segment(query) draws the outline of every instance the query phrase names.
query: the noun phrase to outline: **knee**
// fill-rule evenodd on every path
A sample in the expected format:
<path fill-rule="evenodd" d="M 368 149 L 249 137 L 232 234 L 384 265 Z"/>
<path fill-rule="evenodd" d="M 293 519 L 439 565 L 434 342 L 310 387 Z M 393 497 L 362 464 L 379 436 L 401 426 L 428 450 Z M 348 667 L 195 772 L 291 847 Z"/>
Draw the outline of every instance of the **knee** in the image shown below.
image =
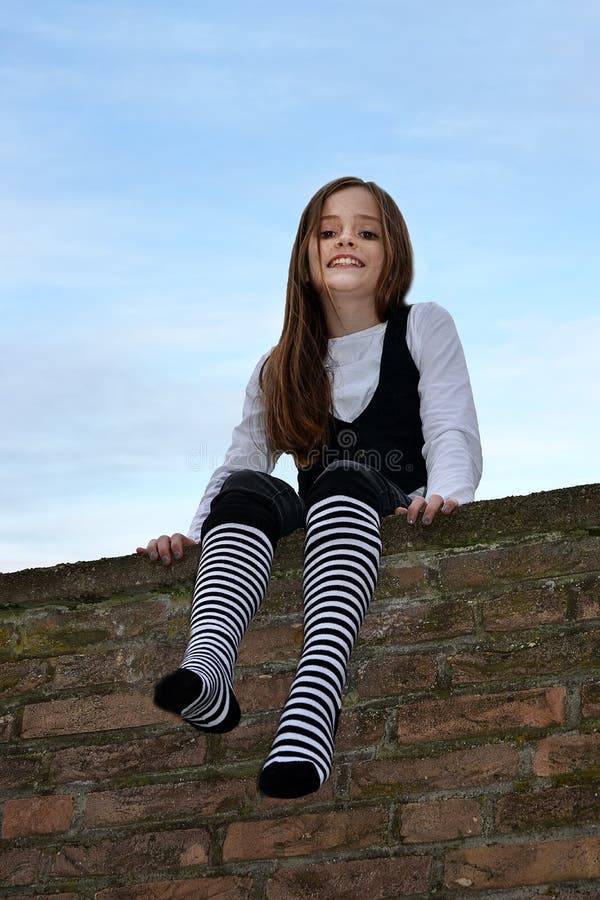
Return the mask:
<path fill-rule="evenodd" d="M 287 483 L 268 474 L 248 469 L 234 471 L 226 478 L 219 492 L 212 501 L 209 513 L 203 525 L 203 532 L 217 524 L 229 522 L 239 522 L 257 527 L 268 535 L 274 545 L 281 536 L 291 530 L 289 523 L 290 515 L 282 513 L 289 505 L 295 514 L 292 518 L 294 527 L 300 527 L 300 523 L 296 523 L 297 513 L 296 504 L 300 503 L 293 490 Z M 283 501 L 283 494 L 287 495 L 288 490 L 295 501 L 295 505 L 290 498 L 287 505 Z"/>
<path fill-rule="evenodd" d="M 380 505 L 378 492 L 365 467 L 353 461 L 339 460 L 330 464 L 319 476 L 310 488 L 307 494 L 307 506 L 311 506 L 315 503 L 335 495 L 344 495 L 363 502 L 378 510 Z"/>
<path fill-rule="evenodd" d="M 234 472 L 227 477 L 224 482 L 217 497 L 224 495 L 229 492 L 234 491 L 238 491 L 262 494 L 261 487 L 264 483 L 265 477 L 264 473 L 248 469 L 243 469 Z"/>
<path fill-rule="evenodd" d="M 244 510 L 258 506 L 268 510 L 272 505 L 270 498 L 271 494 L 271 488 L 268 482 L 268 477 L 263 473 L 248 469 L 242 469 L 234 472 L 227 477 L 221 486 L 220 490 L 211 503 L 211 514 L 226 509 L 231 511 L 239 509 Z"/>

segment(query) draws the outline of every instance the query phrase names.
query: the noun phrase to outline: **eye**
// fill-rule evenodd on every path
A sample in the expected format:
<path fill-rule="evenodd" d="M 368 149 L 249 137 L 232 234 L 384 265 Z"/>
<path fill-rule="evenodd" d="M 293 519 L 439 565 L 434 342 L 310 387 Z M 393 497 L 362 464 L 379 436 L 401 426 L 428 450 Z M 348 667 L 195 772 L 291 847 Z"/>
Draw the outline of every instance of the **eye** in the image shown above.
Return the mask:
<path fill-rule="evenodd" d="M 359 235 L 363 236 L 366 240 L 376 240 L 378 237 L 378 235 L 371 231 L 366 230 L 364 231 L 359 232 Z"/>
<path fill-rule="evenodd" d="M 331 230 L 326 230 L 328 231 L 324 231 L 320 232 L 320 237 L 323 238 L 329 238 L 334 236 L 335 232 Z"/>

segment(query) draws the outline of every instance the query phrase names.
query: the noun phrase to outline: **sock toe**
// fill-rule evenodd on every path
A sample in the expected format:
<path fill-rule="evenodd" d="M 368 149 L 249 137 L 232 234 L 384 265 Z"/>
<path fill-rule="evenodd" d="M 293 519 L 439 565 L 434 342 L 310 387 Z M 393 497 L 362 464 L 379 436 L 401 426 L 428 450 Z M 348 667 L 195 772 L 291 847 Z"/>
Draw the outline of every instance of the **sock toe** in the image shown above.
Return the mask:
<path fill-rule="evenodd" d="M 200 696 L 203 686 L 202 680 L 193 672 L 184 668 L 180 668 L 165 677 L 156 684 L 154 694 L 154 703 L 162 709 L 179 714 Z"/>
<path fill-rule="evenodd" d="M 297 761 L 292 762 L 272 763 L 266 766 L 260 773 L 258 785 L 261 792 L 267 796 L 279 798 L 297 798 L 316 791 L 320 788 L 321 784 L 316 767 L 311 762 Z"/>

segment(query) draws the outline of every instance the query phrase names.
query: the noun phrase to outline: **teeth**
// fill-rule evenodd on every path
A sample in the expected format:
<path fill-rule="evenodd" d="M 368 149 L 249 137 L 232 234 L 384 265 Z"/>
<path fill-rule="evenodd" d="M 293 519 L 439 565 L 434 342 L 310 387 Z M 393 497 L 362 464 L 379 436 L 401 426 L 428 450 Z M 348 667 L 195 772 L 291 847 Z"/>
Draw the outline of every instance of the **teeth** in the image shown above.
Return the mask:
<path fill-rule="evenodd" d="M 341 257 L 329 264 L 329 267 L 334 267 L 342 265 L 351 265 L 359 267 L 362 267 L 362 264 L 356 260 L 351 258 L 347 258 Z"/>

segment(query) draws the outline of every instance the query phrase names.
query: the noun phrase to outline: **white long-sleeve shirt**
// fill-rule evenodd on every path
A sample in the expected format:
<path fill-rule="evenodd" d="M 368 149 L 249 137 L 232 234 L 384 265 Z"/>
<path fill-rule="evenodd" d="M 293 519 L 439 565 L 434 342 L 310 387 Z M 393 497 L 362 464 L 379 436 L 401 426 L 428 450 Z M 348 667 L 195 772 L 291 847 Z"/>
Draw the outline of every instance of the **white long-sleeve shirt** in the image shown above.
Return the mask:
<path fill-rule="evenodd" d="M 472 501 L 482 473 L 482 457 L 477 417 L 464 353 L 451 315 L 436 303 L 428 302 L 410 306 L 406 337 L 408 348 L 420 374 L 418 387 L 424 445 L 422 451 L 428 474 L 427 485 L 412 494 L 424 494 L 427 499 L 434 494 L 447 498 L 454 497 L 460 505 Z M 329 339 L 326 365 L 332 384 L 333 414 L 344 421 L 351 422 L 368 406 L 378 384 L 383 343 L 387 326 L 385 322 L 348 335 Z M 261 367 L 271 350 L 258 361 L 247 385 L 241 421 L 233 430 L 231 443 L 223 463 L 212 473 L 187 535 L 198 543 L 202 524 L 209 511 L 212 499 L 218 494 L 225 479 L 234 471 L 244 468 L 271 473 L 276 461 L 267 443 L 262 419 L 263 398 L 258 379 Z"/>

